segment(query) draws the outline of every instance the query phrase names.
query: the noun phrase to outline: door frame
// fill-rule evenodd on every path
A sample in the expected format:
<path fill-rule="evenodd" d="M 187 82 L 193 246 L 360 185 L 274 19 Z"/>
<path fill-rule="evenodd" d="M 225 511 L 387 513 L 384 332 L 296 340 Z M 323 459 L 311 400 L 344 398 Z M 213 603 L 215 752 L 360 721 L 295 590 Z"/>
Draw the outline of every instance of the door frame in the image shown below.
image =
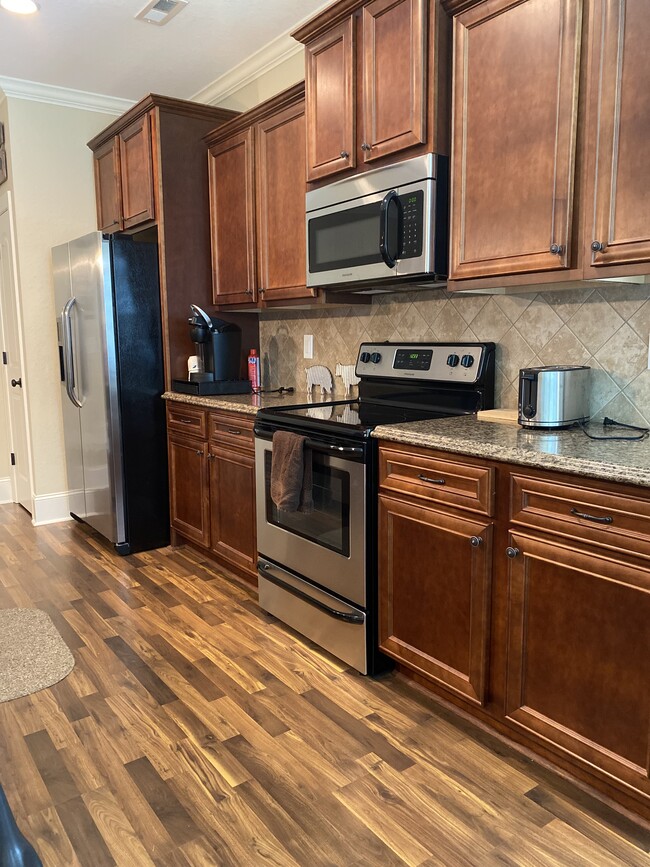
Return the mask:
<path fill-rule="evenodd" d="M 9 287 L 0 286 L 0 336 L 5 346 L 5 328 L 15 328 L 18 336 L 19 360 L 22 376 L 26 384 L 26 372 L 24 341 L 17 255 L 16 234 L 12 192 L 0 193 L 0 216 L 7 212 L 9 225 L 9 238 L 12 249 L 13 268 Z M 23 404 L 26 453 L 23 457 L 26 462 L 32 508 L 31 513 L 33 517 L 34 503 L 34 476 L 33 469 L 30 418 L 26 390 L 23 390 Z M 9 397 L 9 387 L 8 366 L 3 364 L 4 398 L 7 418 L 9 427 L 8 431 L 12 452 L 15 444 L 15 432 L 17 421 L 12 414 L 12 403 Z M 16 312 L 16 320 L 12 323 L 6 322 L 6 312 L 2 293 L 7 290 L 14 292 L 14 308 Z M 10 467 L 10 475 L 13 503 L 19 502 L 15 467 Z"/>

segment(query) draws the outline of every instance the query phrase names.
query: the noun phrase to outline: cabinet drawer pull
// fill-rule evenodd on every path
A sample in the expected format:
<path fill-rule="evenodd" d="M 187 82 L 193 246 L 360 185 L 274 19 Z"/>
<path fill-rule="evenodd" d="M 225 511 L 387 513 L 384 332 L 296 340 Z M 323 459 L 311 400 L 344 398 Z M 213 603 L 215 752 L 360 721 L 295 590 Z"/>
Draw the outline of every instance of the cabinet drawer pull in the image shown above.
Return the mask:
<path fill-rule="evenodd" d="M 470 543 L 472 547 L 477 548 L 483 543 L 483 541 L 482 537 L 478 536 L 472 536 L 470 539 Z"/>
<path fill-rule="evenodd" d="M 514 547 L 507 547 L 506 550 L 506 554 L 509 558 L 513 559 L 518 556 L 520 552 L 518 548 Z"/>
<path fill-rule="evenodd" d="M 436 479 L 428 477 L 422 474 L 418 474 L 418 479 L 425 482 L 438 485 L 445 485 L 445 479 Z"/>
<path fill-rule="evenodd" d="M 342 150 L 340 153 L 340 157 L 343 159 L 347 159 L 349 156 L 349 152 Z"/>
<path fill-rule="evenodd" d="M 196 423 L 196 419 L 182 418 L 177 419 L 177 420 L 184 424 L 192 424 Z"/>
<path fill-rule="evenodd" d="M 229 433 L 235 435 L 242 435 L 242 431 L 239 429 L 228 427 L 227 426 L 226 431 Z"/>
<path fill-rule="evenodd" d="M 602 524 L 613 524 L 613 517 L 609 516 L 595 516 L 585 513 L 579 511 L 574 507 L 572 507 L 569 513 L 579 518 Z"/>

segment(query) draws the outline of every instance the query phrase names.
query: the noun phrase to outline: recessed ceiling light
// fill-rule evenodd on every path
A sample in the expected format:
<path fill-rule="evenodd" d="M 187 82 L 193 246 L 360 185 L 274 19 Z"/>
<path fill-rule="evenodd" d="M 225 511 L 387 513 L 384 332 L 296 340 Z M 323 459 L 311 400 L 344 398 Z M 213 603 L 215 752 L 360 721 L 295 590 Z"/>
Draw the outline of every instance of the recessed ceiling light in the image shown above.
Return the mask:
<path fill-rule="evenodd" d="M 7 11 L 23 15 L 28 15 L 38 12 L 40 7 L 38 3 L 33 0 L 0 0 L 0 6 Z"/>
<path fill-rule="evenodd" d="M 188 5 L 188 0 L 150 0 L 150 2 L 134 17 L 151 24 L 164 25 L 184 8 Z"/>

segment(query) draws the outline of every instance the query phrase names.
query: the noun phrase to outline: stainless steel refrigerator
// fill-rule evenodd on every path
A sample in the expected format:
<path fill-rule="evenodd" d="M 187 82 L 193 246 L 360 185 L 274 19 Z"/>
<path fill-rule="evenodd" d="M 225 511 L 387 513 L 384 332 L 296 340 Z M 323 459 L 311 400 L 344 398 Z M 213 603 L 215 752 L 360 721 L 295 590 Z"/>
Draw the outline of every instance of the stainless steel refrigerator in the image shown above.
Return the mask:
<path fill-rule="evenodd" d="M 89 524 L 113 544 L 120 555 L 163 546 L 169 543 L 168 486 L 165 411 L 161 395 L 164 389 L 162 334 L 156 230 L 131 235 L 102 236 L 98 231 L 52 249 L 67 473 L 71 515 Z"/>

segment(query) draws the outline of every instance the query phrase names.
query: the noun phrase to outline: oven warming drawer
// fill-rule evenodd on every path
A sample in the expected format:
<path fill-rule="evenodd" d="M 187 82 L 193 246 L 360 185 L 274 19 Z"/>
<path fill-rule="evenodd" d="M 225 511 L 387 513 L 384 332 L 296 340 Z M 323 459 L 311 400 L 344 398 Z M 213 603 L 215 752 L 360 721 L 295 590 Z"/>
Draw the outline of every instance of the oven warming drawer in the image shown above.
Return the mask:
<path fill-rule="evenodd" d="M 261 557 L 258 561 L 260 607 L 354 668 L 363 674 L 368 674 L 366 630 L 366 616 L 364 611 L 326 592 L 296 575 Z"/>

